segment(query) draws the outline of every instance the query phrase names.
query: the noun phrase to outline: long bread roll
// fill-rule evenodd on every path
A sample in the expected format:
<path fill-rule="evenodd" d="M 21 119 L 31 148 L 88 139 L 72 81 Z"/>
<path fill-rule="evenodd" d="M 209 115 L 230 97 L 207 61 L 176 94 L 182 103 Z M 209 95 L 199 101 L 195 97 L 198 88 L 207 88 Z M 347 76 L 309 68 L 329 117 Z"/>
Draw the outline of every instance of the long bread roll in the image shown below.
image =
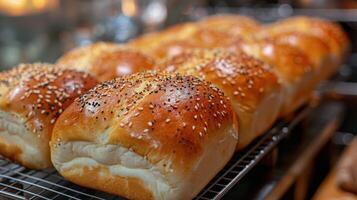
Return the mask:
<path fill-rule="evenodd" d="M 147 72 L 112 80 L 101 84 L 80 97 L 61 115 L 55 125 L 51 142 L 51 148 L 52 162 L 61 175 L 77 184 L 115 194 L 131 199 L 192 199 L 228 161 L 234 152 L 237 142 L 236 122 L 229 102 L 222 92 L 209 84 L 191 76 L 186 76 L 151 72 Z"/>

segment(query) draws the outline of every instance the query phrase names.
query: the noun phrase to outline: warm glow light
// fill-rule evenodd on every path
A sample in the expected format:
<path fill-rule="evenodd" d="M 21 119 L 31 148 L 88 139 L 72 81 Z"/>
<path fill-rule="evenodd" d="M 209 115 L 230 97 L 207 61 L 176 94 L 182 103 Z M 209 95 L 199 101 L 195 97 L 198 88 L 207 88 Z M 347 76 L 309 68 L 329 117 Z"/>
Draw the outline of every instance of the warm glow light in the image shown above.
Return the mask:
<path fill-rule="evenodd" d="M 58 0 L 0 0 L 0 12 L 13 16 L 18 16 L 33 13 L 35 13 L 47 10 L 54 8 L 58 5 Z"/>
<path fill-rule="evenodd" d="M 131 17 L 136 15 L 137 13 L 137 7 L 136 0 L 122 0 L 122 11 L 124 14 L 125 15 Z"/>
<path fill-rule="evenodd" d="M 22 13 L 26 10 L 26 5 L 27 1 L 25 0 L 0 0 L 0 10 L 5 12 L 6 13 L 13 15 L 18 15 Z"/>
<path fill-rule="evenodd" d="M 48 3 L 48 1 L 44 0 L 34 0 L 33 2 L 33 6 L 37 9 L 42 9 L 46 8 L 46 7 Z"/>

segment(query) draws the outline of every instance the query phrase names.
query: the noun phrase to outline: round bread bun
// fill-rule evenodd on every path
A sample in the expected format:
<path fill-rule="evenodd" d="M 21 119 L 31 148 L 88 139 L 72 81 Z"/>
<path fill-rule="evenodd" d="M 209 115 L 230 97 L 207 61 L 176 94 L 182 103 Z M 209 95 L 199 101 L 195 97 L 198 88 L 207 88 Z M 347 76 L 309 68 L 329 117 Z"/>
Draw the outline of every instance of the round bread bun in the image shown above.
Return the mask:
<path fill-rule="evenodd" d="M 346 34 L 338 24 L 320 18 L 300 16 L 296 16 L 279 21 L 270 25 L 266 28 L 271 32 L 279 32 L 277 33 L 295 31 L 304 33 L 312 35 L 319 38 L 324 41 L 328 44 L 330 50 L 331 56 L 333 56 L 338 64 L 342 63 L 349 49 L 349 40 Z"/>
<path fill-rule="evenodd" d="M 179 55 L 167 60 L 159 65 L 159 69 L 170 71 L 174 71 L 183 74 L 192 75 L 211 82 L 221 89 L 230 99 L 233 108 L 239 120 L 239 141 L 237 147 L 238 150 L 244 148 L 256 138 L 270 128 L 277 118 L 281 108 L 282 96 L 281 87 L 275 74 L 271 71 L 270 66 L 244 53 L 236 53 L 223 49 L 194 49 L 196 50 L 187 51 Z"/>
<path fill-rule="evenodd" d="M 187 22 L 189 23 L 183 23 L 176 25 L 168 27 L 168 28 L 158 32 L 150 33 L 145 34 L 128 42 L 128 45 L 136 49 L 139 49 L 149 54 L 151 53 L 152 49 L 156 49 L 161 47 L 165 47 L 163 44 L 173 41 L 178 41 L 185 40 L 190 37 L 193 33 L 197 31 L 198 27 L 195 23 Z"/>
<path fill-rule="evenodd" d="M 205 82 L 191 76 L 184 76 L 177 74 L 159 73 L 150 71 L 119 78 L 100 84 L 76 100 L 60 117 L 56 123 L 50 145 L 53 164 L 60 174 L 68 180 L 83 186 L 97 189 L 132 199 L 192 199 L 230 159 L 237 143 L 237 125 L 228 100 L 219 89 Z"/>
<path fill-rule="evenodd" d="M 269 64 L 274 72 L 278 77 L 283 87 L 283 105 L 281 113 L 282 117 L 288 115 L 294 111 L 310 98 L 319 77 L 314 70 L 313 65 L 307 56 L 299 49 L 290 45 L 278 43 L 270 40 L 259 40 L 261 41 L 247 42 L 243 42 L 236 46 L 239 50 L 242 50 L 248 54 Z"/>
<path fill-rule="evenodd" d="M 257 37 L 261 39 L 269 39 L 275 42 L 283 44 L 287 44 L 295 47 L 302 51 L 309 59 L 312 62 L 314 69 L 320 77 L 319 81 L 323 80 L 327 78 L 329 74 L 333 73 L 332 71 L 336 70 L 336 64 L 330 54 L 330 48 L 326 42 L 326 41 L 322 40 L 316 36 L 297 31 L 276 33 L 265 30 L 257 34 Z"/>
<path fill-rule="evenodd" d="M 204 29 L 219 30 L 235 36 L 239 36 L 244 38 L 246 37 L 250 37 L 261 29 L 261 26 L 259 22 L 249 17 L 247 17 L 242 15 L 224 14 L 219 14 L 217 15 L 213 15 L 205 18 L 197 23 L 197 25 Z"/>
<path fill-rule="evenodd" d="M 233 37 L 229 34 L 220 31 L 209 29 L 199 29 L 193 33 L 190 37 L 184 40 L 174 40 L 162 42 L 160 46 L 151 49 L 150 52 L 151 55 L 162 62 L 173 57 L 181 54 L 186 51 L 196 49 L 203 49 L 201 48 L 212 49 L 218 47 L 224 48 L 225 47 L 229 48 L 235 44 L 235 43 L 239 43 L 242 39 L 238 37 Z"/>
<path fill-rule="evenodd" d="M 128 75 L 142 71 L 151 69 L 154 64 L 154 59 L 138 50 L 132 48 L 127 46 L 123 46 L 111 43 L 98 42 L 88 46 L 76 48 L 62 56 L 57 63 L 64 68 L 74 69 L 87 72 L 99 79 L 97 80 L 104 81 L 109 80 L 119 76 Z"/>
<path fill-rule="evenodd" d="M 97 83 L 96 79 L 85 73 L 67 69 L 58 68 L 50 64 L 43 64 L 38 63 L 34 64 L 22 64 L 15 68 L 5 72 L 0 73 L 0 127 L 2 131 L 0 133 L 0 154 L 29 168 L 40 169 L 51 166 L 49 150 L 49 142 L 54 124 L 57 119 L 67 106 L 72 103 L 74 99 L 84 92 L 95 86 Z"/>

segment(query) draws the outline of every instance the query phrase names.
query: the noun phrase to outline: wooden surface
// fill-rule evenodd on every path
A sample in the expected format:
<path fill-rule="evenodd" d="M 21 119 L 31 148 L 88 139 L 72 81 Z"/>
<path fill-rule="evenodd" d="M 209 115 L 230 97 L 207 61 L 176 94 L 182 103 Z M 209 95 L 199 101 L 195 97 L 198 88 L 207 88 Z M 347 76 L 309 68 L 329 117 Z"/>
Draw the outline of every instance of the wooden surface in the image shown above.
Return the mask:
<path fill-rule="evenodd" d="M 357 196 L 351 193 L 346 192 L 340 189 L 339 188 L 336 184 L 335 178 L 336 176 L 336 169 L 334 169 L 324 181 L 321 185 L 314 197 L 313 200 L 357 200 Z"/>
<path fill-rule="evenodd" d="M 299 126 L 294 129 L 292 134 L 280 143 L 276 149 L 272 153 L 270 157 L 262 161 L 262 164 L 257 166 L 249 173 L 235 186 L 226 195 L 223 199 L 226 200 L 236 199 L 253 200 L 260 200 L 293 199 L 297 200 L 304 199 L 311 199 L 314 191 L 309 191 L 310 185 L 316 178 L 316 161 L 322 156 L 319 154 L 324 154 L 322 157 L 330 158 L 323 149 L 327 147 L 331 139 L 340 123 L 340 120 L 343 113 L 343 105 L 337 102 L 325 102 L 313 109 L 309 116 Z M 326 170 L 319 175 L 327 174 Z M 324 164 L 328 165 L 329 162 Z"/>
<path fill-rule="evenodd" d="M 340 165 L 334 168 L 323 182 L 316 193 L 314 197 L 314 200 L 357 200 L 357 195 L 347 192 L 343 190 L 338 187 L 336 179 L 337 173 L 338 175 Z M 354 152 L 356 148 L 355 148 L 357 144 L 357 139 L 355 139 L 355 140 L 344 152 L 339 162 L 344 161 L 346 161 L 346 159 L 352 159 L 351 156 L 354 157 L 356 152 Z"/>
<path fill-rule="evenodd" d="M 317 137 L 301 152 L 299 157 L 296 157 L 295 161 L 290 167 L 285 174 L 270 193 L 265 197 L 268 200 L 280 199 L 293 184 L 295 181 L 296 185 L 294 199 L 299 200 L 305 199 L 308 186 L 309 182 L 310 173 L 311 173 L 312 164 L 318 153 L 328 141 L 329 141 L 336 130 L 339 124 L 339 118 L 334 118 L 325 125 L 321 131 L 321 134 L 317 134 Z"/>

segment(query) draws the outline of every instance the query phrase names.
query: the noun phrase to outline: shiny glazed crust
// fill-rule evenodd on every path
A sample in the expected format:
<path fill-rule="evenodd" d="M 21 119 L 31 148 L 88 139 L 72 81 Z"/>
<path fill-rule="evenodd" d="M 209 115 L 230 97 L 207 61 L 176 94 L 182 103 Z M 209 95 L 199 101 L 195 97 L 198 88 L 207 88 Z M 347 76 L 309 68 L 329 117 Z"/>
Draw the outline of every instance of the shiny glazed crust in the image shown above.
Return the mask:
<path fill-rule="evenodd" d="M 168 28 L 162 31 L 158 32 L 151 33 L 145 34 L 142 36 L 134 39 L 128 42 L 128 45 L 136 49 L 139 49 L 150 55 L 151 55 L 151 51 L 160 47 L 166 47 L 163 44 L 173 41 L 178 41 L 185 40 L 198 30 L 198 28 L 195 23 L 183 23 L 181 24 L 175 25 Z"/>
<path fill-rule="evenodd" d="M 168 71 L 175 71 L 184 74 L 192 75 L 211 82 L 221 89 L 230 99 L 234 109 L 239 119 L 240 135 L 238 145 L 238 149 L 245 147 L 255 138 L 268 129 L 277 118 L 281 107 L 281 88 L 278 79 L 271 70 L 270 66 L 244 53 L 234 53 L 228 50 L 222 49 L 214 49 L 210 50 L 202 49 L 195 49 L 174 57 L 162 63 L 159 68 Z M 264 104 L 269 98 L 275 99 L 265 106 Z"/>
<path fill-rule="evenodd" d="M 50 166 L 49 149 L 48 144 L 55 121 L 68 105 L 77 97 L 82 93 L 95 86 L 97 82 L 93 77 L 81 72 L 65 69 L 61 69 L 49 64 L 22 64 L 17 67 L 7 72 L 0 73 L 0 122 L 1 126 L 0 141 L 0 154 L 23 165 L 30 168 L 45 168 Z M 40 153 L 37 155 L 30 155 L 25 151 L 33 148 Z M 29 148 L 22 146 L 21 140 L 28 142 Z"/>
<path fill-rule="evenodd" d="M 217 14 L 219 15 L 215 15 L 208 17 L 207 17 L 197 23 L 197 25 L 201 27 L 202 29 L 221 30 L 219 31 L 225 32 L 234 36 L 239 36 L 244 38 L 248 38 L 250 37 L 261 29 L 261 27 L 260 23 L 251 18 L 245 16 L 239 15 L 221 14 Z"/>
<path fill-rule="evenodd" d="M 57 170 L 65 177 L 75 183 L 99 189 L 129 198 L 138 199 L 184 199 L 193 198 L 204 186 L 225 164 L 230 158 L 234 151 L 237 141 L 236 122 L 229 103 L 227 99 L 220 90 L 194 77 L 154 72 L 146 72 L 112 80 L 101 84 L 80 97 L 63 113 L 55 126 L 51 143 L 52 160 Z M 81 157 L 90 157 L 92 165 L 88 165 L 86 161 L 81 161 Z M 130 176 L 130 170 L 141 171 Z M 222 147 L 212 148 L 218 143 L 222 143 Z M 135 166 L 131 166 L 132 160 L 137 160 Z M 104 160 L 105 155 L 113 155 Z M 130 169 L 121 171 L 131 165 Z M 96 181 L 89 182 L 97 177 Z M 157 178 L 144 178 L 148 176 Z"/>
<path fill-rule="evenodd" d="M 272 32 L 288 32 L 295 31 L 304 33 L 312 35 L 317 37 L 324 41 L 328 44 L 330 51 L 331 55 L 339 62 L 343 62 L 344 59 L 349 49 L 349 40 L 346 34 L 338 24 L 323 19 L 310 17 L 300 16 L 296 16 L 298 17 L 293 17 L 282 20 L 270 25 L 267 29 Z"/>
<path fill-rule="evenodd" d="M 253 56 L 269 64 L 272 68 L 284 88 L 283 95 L 284 100 L 281 115 L 286 116 L 295 110 L 309 99 L 317 81 L 320 78 L 313 69 L 313 65 L 307 56 L 299 49 L 290 45 L 278 43 L 270 40 L 259 40 L 261 41 L 247 42 L 243 42 L 236 46 L 248 54 Z"/>
<path fill-rule="evenodd" d="M 119 76 L 128 75 L 142 71 L 151 69 L 154 64 L 154 59 L 138 50 L 132 48 L 127 46 L 122 46 L 112 43 L 99 42 L 88 46 L 76 48 L 62 56 L 57 63 L 64 68 L 75 69 L 87 72 L 99 79 L 100 81 L 104 81 L 112 79 Z"/>

